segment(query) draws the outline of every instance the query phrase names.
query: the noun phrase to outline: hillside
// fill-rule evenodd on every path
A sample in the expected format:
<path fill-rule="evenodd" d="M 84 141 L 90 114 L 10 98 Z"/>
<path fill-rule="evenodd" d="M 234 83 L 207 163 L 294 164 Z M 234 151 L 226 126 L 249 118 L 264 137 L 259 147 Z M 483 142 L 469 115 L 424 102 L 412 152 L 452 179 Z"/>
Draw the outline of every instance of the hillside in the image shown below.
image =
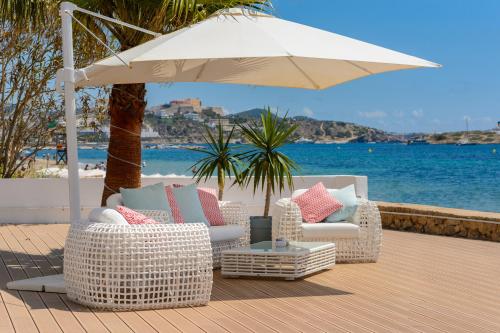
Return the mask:
<path fill-rule="evenodd" d="M 464 130 L 459 132 L 449 132 L 437 134 L 429 135 L 425 135 L 425 139 L 430 143 L 437 144 L 454 144 L 458 142 L 458 141 L 467 137 L 470 143 L 485 144 L 491 144 L 496 143 L 496 144 L 500 143 L 500 135 L 492 131 L 470 131 L 467 134 Z"/>
<path fill-rule="evenodd" d="M 318 142 L 323 142 L 327 143 L 332 142 L 394 142 L 402 141 L 400 137 L 387 133 L 381 130 L 347 122 L 318 120 L 308 117 L 302 116 L 290 117 L 290 122 L 299 126 L 293 138 L 294 141 L 301 138 Z M 257 108 L 226 116 L 229 118 L 241 121 L 256 120 L 260 119 L 260 114 L 266 110 Z"/>
<path fill-rule="evenodd" d="M 400 137 L 386 133 L 384 131 L 351 123 L 335 121 L 328 121 L 318 120 L 302 116 L 289 118 L 290 123 L 298 125 L 298 129 L 292 139 L 294 141 L 302 138 L 313 141 L 326 143 L 335 142 L 387 142 L 400 141 Z M 168 119 L 161 119 L 152 115 L 147 115 L 145 119 L 146 123 L 155 129 L 166 141 L 174 143 L 186 142 L 193 143 L 198 143 L 203 142 L 204 124 L 213 127 L 217 121 L 207 117 L 202 117 L 196 120 L 188 119 L 180 114 Z M 265 109 L 254 108 L 250 110 L 228 115 L 223 117 L 226 129 L 230 129 L 234 123 L 250 123 L 254 121 L 260 124 L 260 115 Z M 244 141 L 241 137 L 238 131 L 235 134 L 235 141 Z"/>

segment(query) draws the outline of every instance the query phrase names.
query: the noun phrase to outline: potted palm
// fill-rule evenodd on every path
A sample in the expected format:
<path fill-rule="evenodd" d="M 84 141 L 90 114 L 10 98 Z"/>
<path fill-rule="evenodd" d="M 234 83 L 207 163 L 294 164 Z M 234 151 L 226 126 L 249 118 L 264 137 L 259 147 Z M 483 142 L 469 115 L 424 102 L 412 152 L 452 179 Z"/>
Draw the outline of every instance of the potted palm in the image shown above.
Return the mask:
<path fill-rule="evenodd" d="M 265 203 L 263 216 L 251 216 L 251 243 L 254 243 L 267 240 L 271 240 L 272 226 L 272 219 L 269 215 L 271 197 L 278 189 L 280 194 L 287 186 L 292 190 L 293 184 L 292 171 L 298 169 L 296 163 L 283 153 L 279 151 L 279 148 L 286 144 L 298 126 L 288 124 L 286 117 L 286 113 L 283 118 L 279 118 L 277 114 L 274 116 L 269 107 L 261 115 L 261 125 L 254 121 L 250 124 L 244 125 L 238 124 L 246 141 L 250 144 L 252 148 L 244 153 L 242 157 L 247 163 L 246 167 L 241 174 L 241 183 L 247 186 L 252 183 L 254 195 L 259 187 L 265 194 Z"/>
<path fill-rule="evenodd" d="M 227 175 L 230 179 L 233 174 L 235 177 L 235 183 L 240 183 L 240 176 L 241 164 L 240 157 L 242 153 L 235 152 L 230 145 L 235 129 L 234 125 L 226 138 L 220 118 L 216 126 L 215 137 L 209 127 L 205 125 L 205 134 L 203 138 L 206 144 L 206 148 L 189 148 L 190 150 L 200 152 L 206 156 L 196 162 L 191 168 L 193 171 L 193 178 L 196 178 L 196 182 L 205 181 L 210 178 L 216 173 L 218 182 L 218 200 L 222 200 L 225 186 L 225 178 Z"/>

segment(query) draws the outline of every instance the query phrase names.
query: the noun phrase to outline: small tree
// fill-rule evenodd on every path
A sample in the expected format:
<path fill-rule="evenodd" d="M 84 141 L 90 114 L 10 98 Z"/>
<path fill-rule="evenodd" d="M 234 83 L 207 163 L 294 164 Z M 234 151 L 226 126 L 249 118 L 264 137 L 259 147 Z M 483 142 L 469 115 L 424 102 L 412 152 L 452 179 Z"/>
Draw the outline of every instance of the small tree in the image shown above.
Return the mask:
<path fill-rule="evenodd" d="M 61 95 L 55 91 L 55 78 L 57 69 L 62 68 L 62 62 L 60 28 L 60 21 L 58 17 L 33 24 L 28 22 L 23 25 L 7 20 L 0 20 L 0 174 L 0 178 L 8 178 L 16 176 L 23 176 L 23 165 L 35 156 L 37 152 L 50 143 L 53 131 L 62 129 L 61 126 L 54 126 L 64 117 Z M 90 95 L 83 95 L 78 100 L 79 109 L 86 113 L 90 112 L 103 111 L 106 104 L 105 89 L 98 89 Z M 77 64 L 86 63 L 93 58 L 102 56 L 104 51 L 102 47 L 94 47 L 87 54 L 76 58 Z M 81 48 L 89 45 L 90 40 L 86 38 L 77 39 Z"/>
<path fill-rule="evenodd" d="M 234 125 L 226 138 L 224 135 L 224 130 L 220 118 L 216 127 L 216 136 L 213 135 L 209 127 L 205 125 L 205 134 L 203 138 L 208 148 L 190 148 L 190 150 L 199 152 L 207 155 L 194 164 L 191 168 L 195 170 L 193 178 L 196 178 L 196 182 L 205 181 L 213 176 L 215 172 L 217 173 L 218 185 L 218 199 L 222 200 L 224 191 L 226 174 L 230 179 L 233 174 L 236 179 L 236 183 L 240 183 L 241 153 L 235 153 L 233 148 L 229 145 L 235 130 Z"/>
<path fill-rule="evenodd" d="M 49 142 L 52 129 L 49 128 L 49 122 L 62 116 L 62 109 L 59 94 L 49 87 L 49 83 L 54 77 L 56 71 L 60 66 L 60 41 L 57 35 L 58 31 L 50 24 L 34 31 L 24 30 L 8 22 L 1 22 L 0 55 L 0 178 L 9 178 L 18 175 L 22 175 L 21 167 Z"/>
<path fill-rule="evenodd" d="M 292 170 L 297 170 L 298 167 L 294 161 L 284 154 L 277 150 L 288 142 L 299 125 L 291 125 L 287 122 L 286 115 L 281 120 L 276 113 L 274 116 L 268 106 L 265 113 L 261 113 L 261 125 L 254 121 L 251 125 L 240 125 L 244 137 L 254 148 L 245 153 L 244 157 L 248 164 L 247 168 L 242 172 L 241 181 L 247 185 L 253 182 L 254 194 L 259 186 L 265 191 L 265 200 L 264 217 L 269 216 L 269 212 L 271 195 L 275 193 L 277 187 L 281 194 L 287 184 L 289 188 L 293 188 Z"/>

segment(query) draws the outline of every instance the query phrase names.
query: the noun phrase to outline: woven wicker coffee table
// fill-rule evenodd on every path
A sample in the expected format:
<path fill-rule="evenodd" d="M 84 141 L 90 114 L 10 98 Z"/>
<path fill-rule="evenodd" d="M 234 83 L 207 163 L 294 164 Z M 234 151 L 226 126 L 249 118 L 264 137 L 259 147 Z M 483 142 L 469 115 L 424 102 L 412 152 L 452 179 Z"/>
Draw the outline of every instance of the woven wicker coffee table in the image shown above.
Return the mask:
<path fill-rule="evenodd" d="M 335 264 L 335 244 L 328 242 L 292 242 L 286 247 L 281 248 L 273 247 L 272 241 L 253 244 L 247 247 L 243 247 L 227 250 L 222 252 L 222 265 L 221 272 L 223 276 L 228 277 L 250 276 L 257 277 L 281 277 L 287 280 L 293 280 L 309 274 L 333 267 Z"/>

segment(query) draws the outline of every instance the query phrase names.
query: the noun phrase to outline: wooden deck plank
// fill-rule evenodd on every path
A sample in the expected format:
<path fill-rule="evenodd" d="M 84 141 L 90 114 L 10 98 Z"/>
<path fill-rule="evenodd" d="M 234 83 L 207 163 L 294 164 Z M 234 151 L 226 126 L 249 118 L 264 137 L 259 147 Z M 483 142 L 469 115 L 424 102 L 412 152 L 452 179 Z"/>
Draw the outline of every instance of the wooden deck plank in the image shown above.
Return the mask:
<path fill-rule="evenodd" d="M 176 311 L 172 309 L 162 309 L 160 310 L 156 310 L 156 312 L 168 321 L 180 331 L 188 333 L 196 333 L 203 332 L 203 330 Z"/>
<path fill-rule="evenodd" d="M 418 304 L 425 309 L 432 309 L 435 314 L 440 317 L 442 313 L 454 316 L 456 319 L 449 322 L 459 324 L 464 318 L 468 318 L 472 322 L 480 321 L 482 327 L 487 330 L 500 331 L 500 326 L 495 322 L 484 316 L 484 312 L 480 311 L 473 307 L 464 307 L 460 302 L 447 305 L 442 304 L 446 294 L 436 294 L 431 286 L 430 291 L 423 292 L 412 289 L 401 290 L 405 282 L 393 283 L 381 277 L 378 281 L 374 282 L 375 277 L 371 274 L 372 283 L 362 283 L 355 287 L 350 286 L 356 290 L 358 295 L 357 299 L 368 298 L 372 302 L 376 303 L 382 306 L 389 300 L 390 306 L 398 306 L 400 302 L 397 295 L 405 294 L 405 301 L 403 305 L 407 308 L 411 306 L 411 312 L 422 312 L 414 305 Z M 357 277 L 350 275 L 343 279 L 338 277 L 339 283 L 352 281 Z M 386 309 L 393 312 L 398 310 L 391 309 Z M 426 303 L 421 303 L 424 299 Z M 360 280 L 366 281 L 364 278 Z"/>
<path fill-rule="evenodd" d="M 5 270 L 2 270 L 3 275 L 2 280 L 6 282 L 2 284 L 2 296 L 8 309 L 14 327 L 17 332 L 61 332 L 60 328 L 43 302 L 38 293 L 34 292 L 5 290 L 5 285 L 7 281 L 27 278 L 26 272 L 22 269 L 22 265 L 17 259 L 13 251 L 8 244 L 3 234 L 8 229 L 4 226 L 0 226 L 0 254 L 2 261 L 2 265 L 5 265 Z"/>
<path fill-rule="evenodd" d="M 105 332 L 257 332 L 368 332 L 500 332 L 500 308 L 498 304 L 500 265 L 500 243 L 478 241 L 389 231 L 385 231 L 382 254 L 377 264 L 337 265 L 333 269 L 293 282 L 259 279 L 223 279 L 218 271 L 214 271 L 214 285 L 211 301 L 207 307 L 130 312 L 109 312 L 93 310 L 71 302 L 64 295 L 11 291 L 5 290 L 5 284 L 12 279 L 51 274 L 62 271 L 62 250 L 69 225 L 0 225 L 0 316 L 8 319 L 0 321 L 0 332 L 74 331 Z"/>
<path fill-rule="evenodd" d="M 255 332 L 263 333 L 267 333 L 276 332 L 276 331 L 254 319 L 243 312 L 236 310 L 230 306 L 219 300 L 215 298 L 212 298 L 209 304 L 210 307 L 226 315 L 243 326 L 248 328 Z"/>
<path fill-rule="evenodd" d="M 204 316 L 197 311 L 192 308 L 183 308 L 175 309 L 175 311 L 207 333 L 221 333 L 230 332 L 223 328 L 213 321 Z"/>
<path fill-rule="evenodd" d="M 174 333 L 177 332 L 181 332 L 167 320 L 161 316 L 155 311 L 139 311 L 141 312 L 137 312 L 139 316 L 156 330 L 156 331 L 161 332 L 170 332 Z"/>
<path fill-rule="evenodd" d="M 42 272 L 45 275 L 62 273 L 62 259 L 58 256 L 52 254 L 52 249 L 47 246 L 38 236 L 37 234 L 28 228 L 23 228 L 23 226 L 19 226 L 16 228 L 13 227 L 9 228 L 11 232 L 18 240 L 24 237 L 32 244 L 34 248 L 31 248 L 31 252 L 44 257 L 46 261 L 40 260 L 38 262 L 43 269 Z M 64 294 L 59 296 L 63 303 L 72 313 L 85 330 L 87 332 L 109 332 L 97 317 L 87 308 L 69 301 Z M 30 249 L 24 246 L 25 250 L 30 251 Z M 71 322 L 69 327 L 71 328 Z M 60 308 L 63 308 L 59 305 Z"/>
<path fill-rule="evenodd" d="M 257 290 L 253 290 L 246 288 L 241 288 L 241 283 L 238 281 L 232 280 L 222 280 L 218 287 L 225 292 L 238 299 L 244 299 L 246 303 L 254 307 L 262 310 L 276 318 L 280 318 L 281 321 L 291 326 L 300 331 L 310 331 L 323 332 L 323 330 L 319 327 L 306 321 L 299 317 L 294 315 L 294 311 L 290 313 L 281 309 L 272 302 L 268 302 L 267 295 Z"/>
<path fill-rule="evenodd" d="M 8 245 L 15 253 L 16 258 L 22 266 L 25 272 L 27 277 L 36 277 L 46 275 L 54 274 L 57 272 L 50 268 L 50 264 L 46 261 L 45 257 L 37 254 L 32 242 L 26 239 L 16 237 L 17 232 L 12 232 L 15 227 L 11 226 L 1 231 L 1 232 Z M 57 294 L 47 293 L 38 293 L 37 297 L 33 296 L 33 302 L 37 302 L 39 297 L 43 303 L 36 303 L 36 309 L 48 309 L 56 324 L 61 329 L 57 330 L 55 326 L 46 332 L 55 332 L 59 331 L 72 332 L 86 332 L 78 321 Z M 39 329 L 53 320 L 47 317 L 34 321 Z"/>
<path fill-rule="evenodd" d="M 216 323 L 227 331 L 230 332 L 238 332 L 247 333 L 256 332 L 253 330 L 249 328 L 251 327 L 246 327 L 223 313 L 218 311 L 209 305 L 205 307 L 193 307 L 193 309 L 212 321 Z"/>
<path fill-rule="evenodd" d="M 279 332 L 283 331 L 290 332 L 301 332 L 294 327 L 283 322 L 281 318 L 277 318 L 256 307 L 249 305 L 245 301 L 236 299 L 232 295 L 227 293 L 222 289 L 216 286 L 213 287 L 212 294 L 215 299 L 223 301 L 230 306 L 236 310 L 244 313 L 250 316 L 255 320 L 269 327 L 274 330 Z"/>

